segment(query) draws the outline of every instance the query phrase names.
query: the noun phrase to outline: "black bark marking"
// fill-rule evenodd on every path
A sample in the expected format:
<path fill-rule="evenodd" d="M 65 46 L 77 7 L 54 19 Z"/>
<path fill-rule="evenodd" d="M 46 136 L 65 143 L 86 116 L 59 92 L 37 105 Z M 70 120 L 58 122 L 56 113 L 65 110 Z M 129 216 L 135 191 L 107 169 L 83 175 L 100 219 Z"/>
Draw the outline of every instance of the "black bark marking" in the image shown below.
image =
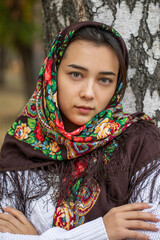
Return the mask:
<path fill-rule="evenodd" d="M 65 21 L 65 25 L 67 25 L 67 20 L 69 20 L 70 24 L 78 21 L 78 16 L 77 18 L 78 12 L 76 15 L 76 11 L 74 3 L 76 1 L 68 0 L 63 0 L 62 7 L 62 13 Z"/>
<path fill-rule="evenodd" d="M 45 54 L 46 56 L 49 50 L 50 46 L 50 45 L 52 41 L 53 37 L 52 32 L 52 23 L 51 19 L 52 19 L 51 15 L 55 13 L 50 9 L 50 1 L 48 1 L 42 0 L 43 14 L 43 22 L 44 36 L 45 50 Z M 54 10 L 56 11 L 55 8 Z M 56 6 L 55 7 L 56 9 Z"/>
<path fill-rule="evenodd" d="M 156 123 L 157 125 L 160 120 L 160 110 L 158 108 L 155 112 L 155 117 L 154 119 Z M 159 128 L 160 130 L 160 127 Z"/>
<path fill-rule="evenodd" d="M 83 0 L 83 2 L 85 10 L 85 15 L 87 18 L 87 19 L 92 21 L 93 19 L 93 14 L 92 10 L 93 4 L 90 0 Z"/>
<path fill-rule="evenodd" d="M 134 10 L 137 0 L 128 0 L 130 1 L 126 0 L 126 4 L 129 8 L 130 9 L 130 13 Z"/>
<path fill-rule="evenodd" d="M 145 62 L 147 58 L 148 60 L 148 55 L 143 47 L 143 43 L 146 42 L 148 46 L 149 50 L 152 47 L 155 37 L 152 36 L 148 28 L 147 20 L 148 16 L 148 11 L 149 5 L 148 1 L 145 1 L 143 7 L 143 14 L 142 18 L 140 22 L 140 26 L 138 34 L 138 37 L 131 36 L 130 42 L 131 46 L 131 48 L 129 52 L 130 60 L 130 67 L 136 69 L 136 72 L 133 78 L 130 79 L 131 86 L 134 92 L 136 99 L 136 110 L 139 111 L 143 111 L 143 103 L 144 97 L 146 93 L 146 90 L 149 89 L 152 95 L 153 91 L 158 87 L 158 91 L 160 91 L 160 84 L 158 80 L 158 71 L 159 73 L 158 67 L 158 63 L 157 61 L 157 66 L 154 72 L 154 74 L 150 74 L 147 67 L 145 66 Z"/>

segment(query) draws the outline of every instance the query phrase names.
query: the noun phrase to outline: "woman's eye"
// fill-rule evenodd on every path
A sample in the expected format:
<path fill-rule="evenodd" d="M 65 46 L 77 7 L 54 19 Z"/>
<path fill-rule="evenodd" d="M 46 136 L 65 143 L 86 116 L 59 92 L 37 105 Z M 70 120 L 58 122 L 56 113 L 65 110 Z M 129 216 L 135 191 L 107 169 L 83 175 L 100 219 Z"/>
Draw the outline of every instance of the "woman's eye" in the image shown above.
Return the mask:
<path fill-rule="evenodd" d="M 82 77 L 82 74 L 78 72 L 74 72 L 70 73 L 73 78 L 78 78 L 78 79 Z"/>
<path fill-rule="evenodd" d="M 108 84 L 112 82 L 112 80 L 107 78 L 100 78 L 99 81 L 100 82 L 104 84 Z"/>

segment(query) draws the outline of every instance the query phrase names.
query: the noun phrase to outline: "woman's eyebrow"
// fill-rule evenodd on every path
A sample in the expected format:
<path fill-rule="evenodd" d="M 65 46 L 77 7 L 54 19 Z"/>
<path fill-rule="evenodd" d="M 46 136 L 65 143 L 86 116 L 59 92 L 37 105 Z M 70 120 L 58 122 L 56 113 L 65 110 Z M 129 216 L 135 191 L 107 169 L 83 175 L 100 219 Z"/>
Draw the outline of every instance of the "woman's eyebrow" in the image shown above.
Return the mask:
<path fill-rule="evenodd" d="M 88 72 L 88 69 L 83 67 L 76 64 L 70 64 L 66 66 L 68 66 L 76 69 L 80 69 Z M 112 75 L 116 76 L 116 74 L 114 72 L 110 71 L 101 71 L 103 72 L 99 72 L 99 74 L 108 75 Z"/>
<path fill-rule="evenodd" d="M 80 69 L 86 71 L 87 71 L 89 70 L 81 66 L 74 64 L 70 64 L 66 66 L 68 66 L 76 69 Z"/>
<path fill-rule="evenodd" d="M 99 74 L 109 75 L 113 75 L 116 76 L 116 74 L 114 72 L 110 71 L 105 71 L 103 72 L 99 72 Z"/>

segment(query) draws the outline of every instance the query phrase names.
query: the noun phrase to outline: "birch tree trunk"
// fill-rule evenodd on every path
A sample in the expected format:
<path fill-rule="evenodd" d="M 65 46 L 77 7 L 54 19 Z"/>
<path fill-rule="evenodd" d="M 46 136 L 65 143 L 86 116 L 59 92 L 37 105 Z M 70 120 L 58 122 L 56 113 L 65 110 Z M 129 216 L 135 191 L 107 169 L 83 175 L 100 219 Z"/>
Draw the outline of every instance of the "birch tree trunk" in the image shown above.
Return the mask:
<path fill-rule="evenodd" d="M 160 50 L 158 35 L 159 31 L 159 18 L 160 14 L 159 7 L 159 0 L 134 0 L 130 1 L 126 0 L 53 0 L 42 0 L 43 13 L 44 17 L 44 27 L 45 49 L 46 54 L 49 50 L 49 46 L 55 34 L 65 27 L 74 22 L 79 21 L 91 20 L 98 21 L 111 25 L 120 33 L 125 40 L 129 51 L 130 63 L 128 73 L 128 87 L 123 102 L 124 110 L 130 112 L 143 111 L 150 115 L 155 120 L 160 128 Z"/>

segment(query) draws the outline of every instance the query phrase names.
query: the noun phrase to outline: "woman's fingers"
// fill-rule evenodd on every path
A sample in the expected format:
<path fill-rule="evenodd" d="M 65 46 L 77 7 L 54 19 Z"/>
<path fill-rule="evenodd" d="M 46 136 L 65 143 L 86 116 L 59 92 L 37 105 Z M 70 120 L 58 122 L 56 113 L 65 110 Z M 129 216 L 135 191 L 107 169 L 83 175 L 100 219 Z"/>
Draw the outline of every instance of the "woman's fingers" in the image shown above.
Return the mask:
<path fill-rule="evenodd" d="M 159 221 L 154 214 L 147 212 L 141 211 L 143 210 L 151 207 L 147 204 L 145 203 L 132 203 L 134 204 L 129 204 L 118 207 L 116 207 L 110 210 L 103 218 L 107 233 L 110 240 L 119 240 L 127 238 L 148 240 L 148 236 L 138 231 L 139 230 L 154 231 L 158 231 L 158 230 L 153 223 L 153 222 L 157 222 Z"/>
<path fill-rule="evenodd" d="M 142 233 L 132 230 L 126 230 L 124 234 L 123 233 L 123 238 L 115 238 L 117 239 L 121 239 L 119 240 L 128 238 L 131 239 L 146 240 L 149 240 L 149 237 L 146 235 Z"/>
<path fill-rule="evenodd" d="M 23 213 L 18 210 L 15 209 L 11 207 L 6 207 L 8 208 L 3 208 L 4 211 L 8 213 L 9 214 L 4 213 L 0 213 L 0 231 L 14 233 L 18 234 L 39 235 L 34 227 L 28 220 L 24 215 Z"/>
<path fill-rule="evenodd" d="M 125 212 L 125 216 L 124 216 L 126 220 L 140 220 L 153 222 L 157 222 L 160 220 L 158 219 L 157 219 L 155 215 L 151 213 L 147 212 L 139 211 L 131 211 L 129 212 Z M 123 214 L 121 211 L 119 214 Z"/>
<path fill-rule="evenodd" d="M 142 211 L 138 210 L 135 210 L 135 204 L 132 209 L 132 206 L 129 206 L 128 210 L 131 209 L 133 210 L 127 211 L 126 210 L 126 205 L 124 208 L 123 206 L 119 207 L 112 208 L 109 212 L 108 215 L 110 215 L 114 216 L 115 219 L 119 219 L 132 220 L 141 220 L 145 221 L 156 222 L 160 221 L 159 219 L 157 219 L 156 215 L 153 214 L 149 212 L 145 212 L 141 210 Z M 122 211 L 123 210 L 125 211 Z"/>
<path fill-rule="evenodd" d="M 0 232 L 4 232 L 15 233 L 20 233 L 20 232 L 13 224 L 8 221 L 0 219 Z"/>
<path fill-rule="evenodd" d="M 134 229 L 141 230 L 154 231 L 158 231 L 158 230 L 154 224 L 143 221 L 137 220 L 128 220 L 130 221 L 125 221 L 125 227 L 128 229 Z"/>
<path fill-rule="evenodd" d="M 21 222 L 18 221 L 20 220 L 18 220 L 13 216 L 9 214 L 1 213 L 0 214 L 0 226 L 2 226 L 5 222 L 5 226 L 9 227 L 7 226 L 12 225 L 14 229 L 21 230 Z"/>
<path fill-rule="evenodd" d="M 14 232 L 10 229 L 6 228 L 8 227 L 2 226 L 0 224 L 0 232 L 5 233 L 13 233 L 14 235 Z"/>
<path fill-rule="evenodd" d="M 3 208 L 4 211 L 10 214 L 16 218 L 22 223 L 24 223 L 22 224 L 26 223 L 26 221 L 29 221 L 27 219 L 22 212 L 18 210 L 8 206 L 9 207 Z"/>
<path fill-rule="evenodd" d="M 153 207 L 151 206 L 147 203 L 129 203 L 131 204 L 126 204 L 115 208 L 120 212 L 135 211 L 142 210 Z M 113 209 L 115 209 L 114 207 Z"/>

